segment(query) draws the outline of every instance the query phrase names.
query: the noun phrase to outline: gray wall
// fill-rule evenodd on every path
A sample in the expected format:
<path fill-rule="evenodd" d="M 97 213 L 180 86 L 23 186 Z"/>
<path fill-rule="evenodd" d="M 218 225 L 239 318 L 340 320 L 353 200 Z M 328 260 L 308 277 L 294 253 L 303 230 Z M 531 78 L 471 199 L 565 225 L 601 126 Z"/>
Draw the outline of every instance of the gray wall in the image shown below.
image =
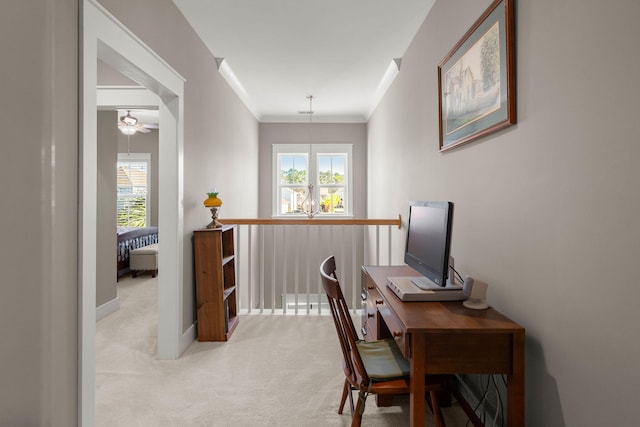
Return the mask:
<path fill-rule="evenodd" d="M 517 2 L 517 69 L 518 125 L 446 153 L 438 152 L 437 65 L 489 4 L 489 0 L 439 0 L 433 8 L 403 59 L 400 73 L 369 122 L 369 216 L 389 216 L 399 209 L 406 214 L 409 199 L 452 200 L 455 204 L 452 250 L 459 270 L 489 283 L 488 302 L 526 327 L 527 426 L 634 425 L 637 418 L 638 362 L 640 354 L 638 335 L 640 290 L 636 282 L 640 238 L 639 145 L 638 103 L 640 88 L 637 78 L 640 2 L 625 0 L 612 5 L 590 0 Z M 387 204 L 374 204 L 374 191 L 386 194 Z M 397 242 L 395 263 L 401 263 L 401 242 Z"/>
<path fill-rule="evenodd" d="M 640 351 L 635 327 L 640 321 L 635 305 L 640 296 L 634 280 L 640 229 L 637 222 L 640 200 L 634 184 L 640 181 L 637 106 L 640 90 L 636 77 L 639 4 L 634 0 L 623 0 L 614 6 L 591 0 L 520 2 L 518 12 L 518 126 L 445 154 L 437 151 L 437 106 L 436 65 L 490 2 L 439 0 L 403 60 L 401 73 L 369 123 L 369 195 L 385 194 L 385 204 L 368 203 L 369 217 L 395 216 L 411 198 L 448 199 L 456 203 L 453 250 L 460 270 L 489 282 L 489 302 L 527 327 L 527 422 L 531 426 L 594 425 L 631 425 L 635 419 L 635 396 L 640 384 L 636 374 Z M 77 422 L 77 68 L 77 4 L 76 0 L 23 1 L 2 5 L 0 49 L 4 58 L 0 90 L 11 103 L 0 115 L 3 132 L 0 161 L 3 197 L 13 202 L 0 213 L 1 248 L 0 331 L 4 343 L 0 355 L 0 424 L 70 426 Z M 215 72 L 215 63 L 170 1 L 104 1 L 105 5 L 187 79 L 185 102 L 185 233 L 208 223 L 208 212 L 201 206 L 205 191 L 214 184 L 221 190 L 227 216 L 257 216 L 258 124 Z M 191 260 L 188 234 L 185 238 L 185 268 Z M 193 321 L 193 311 L 186 307 L 185 326 Z M 185 302 L 194 294 L 186 280 Z"/>
<path fill-rule="evenodd" d="M 2 274 L 0 290 L 0 426 L 72 426 L 77 424 L 77 390 L 78 280 L 77 244 L 78 204 L 77 192 L 78 102 L 78 57 L 78 2 L 74 0 L 25 0 L 18 2 L 2 2 L 0 16 L 0 92 L 3 100 L 0 116 L 2 139 L 0 146 L 0 176 L 3 207 L 0 213 L 0 270 Z"/>
<path fill-rule="evenodd" d="M 110 65 L 99 59 L 97 61 L 97 85 L 124 86 L 139 86 L 139 84 L 130 79 L 121 73 L 110 66 Z"/>
<path fill-rule="evenodd" d="M 310 134 L 314 144 L 331 143 L 348 143 L 353 144 L 353 164 L 354 218 L 366 218 L 367 166 L 367 153 L 366 124 L 348 123 L 260 123 L 260 156 L 259 211 L 260 217 L 267 218 L 272 217 L 272 144 L 299 144 L 309 143 Z"/>
<path fill-rule="evenodd" d="M 78 380 L 78 237 L 78 2 L 74 0 L 25 1 L 4 3 L 0 15 L 0 49 L 3 59 L 0 88 L 4 98 L 12 101 L 3 107 L 0 122 L 3 129 L 0 160 L 3 199 L 12 201 L 0 213 L 2 285 L 0 289 L 0 335 L 4 341 L 0 353 L 0 425 L 77 426 Z M 207 225 L 209 214 L 202 206 L 208 188 L 216 184 L 225 198 L 225 210 L 234 216 L 246 211 L 252 216 L 257 215 L 258 123 L 216 71 L 214 59 L 191 30 L 170 0 L 135 2 L 105 2 L 111 11 L 185 77 L 184 223 L 185 239 L 185 303 L 183 327 L 187 328 L 194 321 L 190 238 L 192 229 Z"/>
<path fill-rule="evenodd" d="M 116 285 L 117 276 L 116 269 L 117 260 L 115 248 L 117 244 L 116 229 L 116 178 L 117 140 L 119 131 L 116 125 L 117 121 L 117 111 L 98 111 L 97 128 L 97 150 L 98 164 L 97 201 L 98 205 L 97 214 L 96 283 L 96 307 L 113 300 L 117 296 Z"/>
<path fill-rule="evenodd" d="M 171 0 L 147 0 L 134 2 L 119 0 L 101 0 L 102 5 L 186 79 L 184 91 L 184 109 L 185 113 L 184 134 L 184 245 L 183 332 L 195 321 L 193 269 L 191 238 L 193 230 L 206 226 L 210 221 L 210 212 L 202 206 L 207 192 L 213 186 L 217 187 L 224 202 L 223 211 L 226 217 L 256 216 L 258 212 L 257 200 L 258 164 L 258 123 L 217 71 L 214 58 L 175 6 Z"/>

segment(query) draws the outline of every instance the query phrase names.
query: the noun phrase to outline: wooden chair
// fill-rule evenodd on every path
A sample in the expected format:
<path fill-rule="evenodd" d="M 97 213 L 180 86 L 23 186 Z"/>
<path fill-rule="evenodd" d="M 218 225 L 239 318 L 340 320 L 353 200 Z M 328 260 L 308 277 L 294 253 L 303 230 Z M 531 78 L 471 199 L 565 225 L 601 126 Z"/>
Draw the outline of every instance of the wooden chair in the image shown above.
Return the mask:
<path fill-rule="evenodd" d="M 347 395 L 349 397 L 352 416 L 351 426 L 360 426 L 368 394 L 386 395 L 409 394 L 410 388 L 409 361 L 404 358 L 395 341 L 390 339 L 368 342 L 359 339 L 346 303 L 335 271 L 336 267 L 334 256 L 329 256 L 321 265 L 320 270 L 323 286 L 326 293 L 343 355 L 343 367 L 345 375 L 345 381 L 338 413 L 342 414 Z M 436 427 L 444 426 L 444 420 L 437 399 L 437 392 L 444 389 L 441 383 L 432 384 L 426 383 L 431 399 L 431 406 L 434 416 Z M 358 400 L 354 409 L 353 394 L 354 389 L 358 391 Z"/>

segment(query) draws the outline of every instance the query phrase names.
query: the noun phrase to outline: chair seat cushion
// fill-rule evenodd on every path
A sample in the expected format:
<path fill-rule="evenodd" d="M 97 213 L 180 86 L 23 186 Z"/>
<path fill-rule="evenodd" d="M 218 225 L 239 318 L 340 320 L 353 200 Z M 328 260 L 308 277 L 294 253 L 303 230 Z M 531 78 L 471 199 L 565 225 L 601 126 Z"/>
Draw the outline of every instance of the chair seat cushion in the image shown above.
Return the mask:
<path fill-rule="evenodd" d="M 394 339 L 387 339 L 372 342 L 360 341 L 356 343 L 362 360 L 369 378 L 374 381 L 383 381 L 408 377 L 410 373 L 410 365 L 407 359 L 404 358 Z"/>

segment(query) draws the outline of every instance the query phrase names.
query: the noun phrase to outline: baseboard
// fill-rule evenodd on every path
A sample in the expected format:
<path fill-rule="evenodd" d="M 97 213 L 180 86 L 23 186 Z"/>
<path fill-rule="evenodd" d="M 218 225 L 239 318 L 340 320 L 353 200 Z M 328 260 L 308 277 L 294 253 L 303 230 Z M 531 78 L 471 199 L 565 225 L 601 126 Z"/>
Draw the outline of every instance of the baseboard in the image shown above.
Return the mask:
<path fill-rule="evenodd" d="M 195 333 L 195 323 L 190 325 L 188 329 L 184 332 L 180 339 L 179 346 L 179 354 L 182 355 L 182 354 L 196 338 Z"/>
<path fill-rule="evenodd" d="M 116 296 L 115 298 L 101 305 L 96 308 L 96 322 L 106 317 L 116 311 L 120 308 L 119 298 Z"/>

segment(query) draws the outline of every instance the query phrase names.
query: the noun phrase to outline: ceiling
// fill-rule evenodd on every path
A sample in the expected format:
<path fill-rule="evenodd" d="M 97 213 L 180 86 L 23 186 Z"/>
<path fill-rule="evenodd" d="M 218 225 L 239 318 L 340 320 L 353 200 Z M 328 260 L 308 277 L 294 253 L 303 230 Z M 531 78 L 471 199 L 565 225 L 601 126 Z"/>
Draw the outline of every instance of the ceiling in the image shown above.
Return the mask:
<path fill-rule="evenodd" d="M 394 59 L 402 57 L 433 4 L 434 0 L 172 0 L 217 59 L 220 71 L 260 122 L 287 122 L 308 121 L 310 104 L 307 95 L 313 96 L 313 122 L 366 122 L 385 89 L 377 89 Z"/>

